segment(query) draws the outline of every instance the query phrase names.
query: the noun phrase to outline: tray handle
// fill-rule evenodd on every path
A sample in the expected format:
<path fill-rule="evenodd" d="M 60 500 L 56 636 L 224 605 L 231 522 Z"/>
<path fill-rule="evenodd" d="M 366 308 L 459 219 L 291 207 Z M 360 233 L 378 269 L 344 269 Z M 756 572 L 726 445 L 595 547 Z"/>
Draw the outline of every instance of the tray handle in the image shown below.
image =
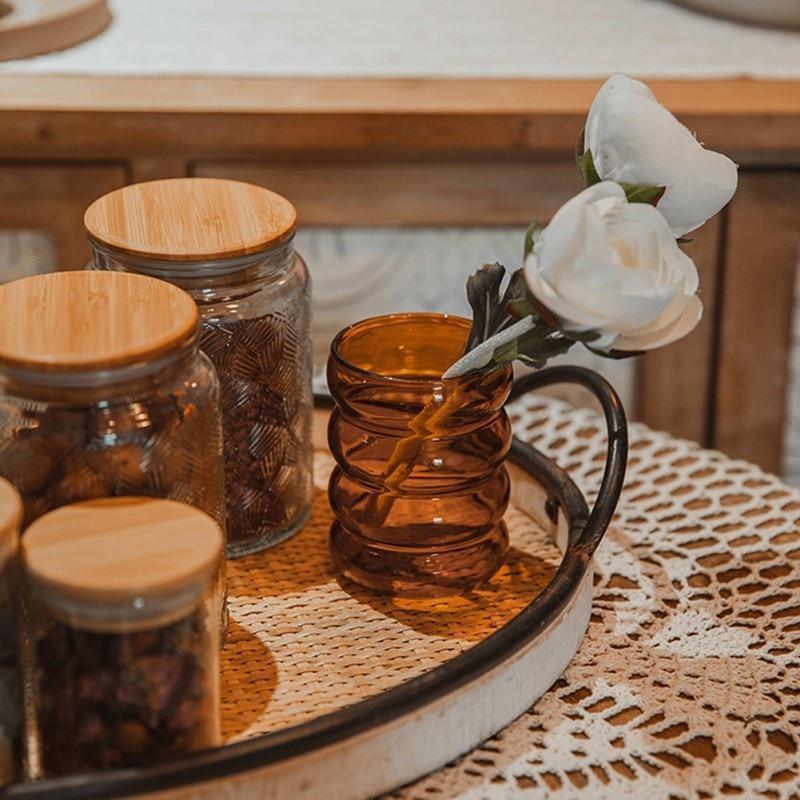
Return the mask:
<path fill-rule="evenodd" d="M 593 554 L 600 542 L 612 518 L 620 497 L 626 472 L 628 448 L 628 430 L 626 417 L 620 398 L 612 386 L 598 372 L 582 367 L 566 365 L 546 368 L 523 376 L 515 380 L 509 400 L 514 400 L 531 391 L 557 383 L 578 384 L 589 390 L 600 403 L 605 417 L 608 440 L 606 462 L 600 488 L 581 536 L 581 543 L 589 556 Z"/>

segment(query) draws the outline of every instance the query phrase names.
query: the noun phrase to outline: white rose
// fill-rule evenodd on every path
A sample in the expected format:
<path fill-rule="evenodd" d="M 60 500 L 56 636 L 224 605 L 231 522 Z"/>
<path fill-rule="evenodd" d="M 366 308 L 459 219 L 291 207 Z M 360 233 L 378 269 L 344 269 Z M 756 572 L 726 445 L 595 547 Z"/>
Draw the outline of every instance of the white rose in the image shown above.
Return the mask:
<path fill-rule="evenodd" d="M 545 229 L 535 237 L 534 245 L 524 264 L 526 278 L 534 297 L 557 317 L 565 331 L 597 331 L 601 336 L 590 343 L 591 347 L 602 350 L 643 351 L 663 346 L 684 336 L 696 326 L 702 315 L 702 305 L 696 294 L 699 283 L 696 265 L 678 246 L 663 215 L 650 204 L 627 202 L 623 188 L 607 180 L 588 188 L 562 206 Z"/>
<path fill-rule="evenodd" d="M 640 185 L 665 187 L 665 193 L 657 204 L 676 236 L 681 236 L 699 227 L 723 208 L 732 198 L 737 186 L 737 165 L 724 155 L 704 149 L 688 129 L 679 122 L 667 109 L 658 103 L 650 89 L 644 83 L 616 73 L 601 87 L 590 108 L 584 132 L 584 148 L 591 151 L 596 171 L 601 179 Z"/>

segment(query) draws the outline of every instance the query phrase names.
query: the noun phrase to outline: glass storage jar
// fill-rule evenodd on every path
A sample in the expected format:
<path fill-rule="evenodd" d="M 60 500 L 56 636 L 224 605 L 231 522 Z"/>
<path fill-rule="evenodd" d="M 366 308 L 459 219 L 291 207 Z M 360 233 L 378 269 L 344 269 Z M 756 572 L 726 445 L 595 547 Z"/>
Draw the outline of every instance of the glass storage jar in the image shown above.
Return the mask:
<path fill-rule="evenodd" d="M 206 514 L 175 501 L 136 497 L 95 500 L 63 507 L 40 518 L 27 529 L 21 545 L 26 587 L 25 683 L 30 687 L 26 727 L 28 778 L 38 779 L 113 768 L 147 766 L 220 744 L 219 655 L 220 619 L 214 595 L 215 578 L 223 552 L 223 536 L 219 525 Z"/>
<path fill-rule="evenodd" d="M 444 381 L 441 374 L 462 355 L 470 327 L 467 319 L 420 313 L 375 317 L 347 327 L 333 339 L 328 366 L 328 384 L 336 406 L 329 420 L 328 442 L 337 465 L 330 478 L 329 495 L 335 519 L 330 534 L 330 550 L 339 571 L 355 582 L 381 592 L 410 596 L 435 596 L 469 591 L 490 578 L 505 560 L 509 543 L 504 517 L 509 500 L 510 484 L 505 462 L 511 443 L 511 427 L 504 406 L 511 390 L 512 370 L 510 366 L 485 374 L 475 373 Z"/>
<path fill-rule="evenodd" d="M 0 478 L 0 788 L 12 781 L 18 773 L 21 760 L 20 736 L 21 716 L 21 683 L 19 675 L 18 635 L 17 551 L 22 511 L 21 499 L 12 485 Z"/>
<path fill-rule="evenodd" d="M 74 271 L 29 277 L 0 287 L 0 474 L 16 486 L 24 501 L 24 527 L 55 507 L 91 498 L 124 495 L 149 495 L 187 502 L 224 522 L 223 474 L 218 380 L 210 360 L 198 350 L 198 314 L 190 297 L 167 283 L 136 275 Z"/>
<path fill-rule="evenodd" d="M 235 557 L 265 549 L 298 531 L 310 514 L 312 498 L 312 354 L 310 320 L 310 281 L 304 262 L 292 247 L 297 213 L 286 199 L 261 187 L 236 181 L 189 178 L 134 184 L 99 198 L 86 211 L 85 222 L 93 250 L 93 269 L 133 272 L 168 280 L 194 297 L 202 318 L 201 347 L 218 369 L 221 385 L 226 480 L 228 556 Z"/>

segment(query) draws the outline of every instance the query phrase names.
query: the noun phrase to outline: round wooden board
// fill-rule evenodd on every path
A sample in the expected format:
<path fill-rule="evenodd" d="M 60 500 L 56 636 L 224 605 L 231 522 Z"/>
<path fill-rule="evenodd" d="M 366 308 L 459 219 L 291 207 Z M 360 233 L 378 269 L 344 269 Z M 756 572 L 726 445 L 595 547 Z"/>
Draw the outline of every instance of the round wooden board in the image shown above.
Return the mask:
<path fill-rule="evenodd" d="M 102 32 L 112 19 L 105 0 L 17 0 L 0 0 L 0 61 L 23 58 L 73 46 Z"/>
<path fill-rule="evenodd" d="M 800 4 L 795 0 L 742 0 L 676 0 L 680 4 L 711 15 L 736 20 L 741 22 L 772 26 L 800 28 Z"/>
<path fill-rule="evenodd" d="M 586 501 L 565 473 L 530 447 L 515 440 L 511 457 L 512 497 L 507 519 L 512 544 L 508 562 L 488 585 L 466 597 L 411 601 L 380 596 L 336 579 L 327 549 L 327 532 L 332 518 L 324 489 L 334 461 L 324 445 L 328 411 L 318 410 L 315 421 L 315 505 L 311 520 L 299 534 L 267 552 L 229 562 L 230 629 L 222 660 L 222 722 L 226 746 L 159 767 L 12 786 L 8 797 L 59 800 L 133 796 L 164 800 L 244 800 L 248 798 L 369 798 L 391 790 L 440 767 L 493 735 L 530 707 L 559 677 L 579 646 L 589 621 L 592 585 L 591 553 L 603 532 L 591 534 Z"/>

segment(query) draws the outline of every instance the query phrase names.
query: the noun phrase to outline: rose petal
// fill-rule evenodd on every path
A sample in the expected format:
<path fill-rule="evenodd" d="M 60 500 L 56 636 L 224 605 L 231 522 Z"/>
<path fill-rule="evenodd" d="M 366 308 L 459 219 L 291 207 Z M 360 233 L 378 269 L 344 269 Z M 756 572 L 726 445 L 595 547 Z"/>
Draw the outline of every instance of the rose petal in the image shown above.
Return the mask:
<path fill-rule="evenodd" d="M 689 300 L 681 315 L 666 327 L 655 332 L 638 335 L 634 333 L 619 336 L 614 343 L 614 348 L 619 350 L 632 352 L 653 350 L 671 343 L 685 336 L 693 330 L 702 318 L 703 310 L 702 304 L 698 296 L 692 296 Z"/>
<path fill-rule="evenodd" d="M 590 107 L 584 133 L 584 151 L 591 149 L 593 153 L 597 153 L 597 121 L 599 113 L 605 106 L 609 99 L 615 95 L 623 93 L 632 93 L 655 100 L 655 96 L 646 84 L 621 73 L 616 73 L 609 78 L 598 91 Z"/>
<path fill-rule="evenodd" d="M 534 297 L 561 320 L 568 323 L 572 329 L 584 331 L 600 328 L 607 324 L 608 320 L 594 313 L 586 312 L 563 299 L 559 295 L 542 277 L 539 273 L 535 254 L 531 253 L 525 261 L 525 274 L 528 285 Z"/>
<path fill-rule="evenodd" d="M 612 97 L 597 116 L 596 152 L 592 150 L 596 169 L 602 179 L 651 186 L 670 186 L 677 178 L 685 173 L 693 150 L 701 147 L 693 136 L 668 110 L 651 99 L 632 94 L 619 94 Z"/>
<path fill-rule="evenodd" d="M 724 155 L 705 150 L 690 131 L 667 109 L 659 104 L 647 85 L 623 75 L 614 75 L 601 87 L 590 108 L 585 129 L 585 148 L 591 150 L 596 170 L 602 179 L 641 185 L 665 187 L 665 192 L 658 205 L 676 237 L 691 232 L 717 213 L 729 202 L 735 191 L 737 183 L 737 166 Z"/>
<path fill-rule="evenodd" d="M 685 172 L 665 192 L 658 204 L 658 208 L 668 221 L 675 236 L 682 236 L 696 229 L 718 213 L 732 198 L 736 190 L 738 181 L 738 167 L 733 161 L 722 154 L 700 148 L 691 156 Z"/>

